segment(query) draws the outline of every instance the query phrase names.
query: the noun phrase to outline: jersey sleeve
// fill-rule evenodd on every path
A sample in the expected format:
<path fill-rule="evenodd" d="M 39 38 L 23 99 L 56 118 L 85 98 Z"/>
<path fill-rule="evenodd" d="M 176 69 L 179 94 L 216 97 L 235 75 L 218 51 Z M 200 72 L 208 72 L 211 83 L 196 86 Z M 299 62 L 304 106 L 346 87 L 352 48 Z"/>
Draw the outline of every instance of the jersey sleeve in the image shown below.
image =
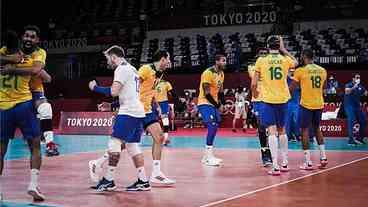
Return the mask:
<path fill-rule="evenodd" d="M 350 83 L 345 84 L 345 88 L 352 88 L 353 86 L 352 82 L 348 82 Z"/>
<path fill-rule="evenodd" d="M 171 82 L 167 82 L 167 91 L 171 91 L 173 89 L 171 84 L 169 83 Z"/>
<path fill-rule="evenodd" d="M 326 84 L 327 76 L 327 72 L 324 68 L 323 70 L 324 70 L 323 74 L 323 78 L 324 84 Z"/>
<path fill-rule="evenodd" d="M 201 79 L 202 83 L 211 83 L 212 81 L 212 75 L 210 71 L 205 71 L 202 75 Z"/>
<path fill-rule="evenodd" d="M 142 80 L 145 80 L 149 78 L 150 73 L 150 69 L 146 66 L 142 66 L 139 70 L 138 72 L 139 76 Z"/>
<path fill-rule="evenodd" d="M 254 71 L 260 73 L 261 71 L 262 62 L 262 58 L 258 58 L 256 61 L 255 66 L 253 67 L 255 67 Z"/>
<path fill-rule="evenodd" d="M 40 49 L 34 54 L 33 58 L 32 56 L 34 62 L 41 62 L 44 66 L 46 63 L 46 51 L 42 49 Z"/>
<path fill-rule="evenodd" d="M 119 67 L 115 70 L 114 75 L 114 82 L 118 82 L 122 84 L 123 86 L 127 81 L 127 79 L 130 73 L 124 73 L 122 68 L 120 67 Z"/>
<path fill-rule="evenodd" d="M 294 75 L 292 79 L 293 80 L 297 82 L 300 82 L 301 81 L 302 73 L 302 68 L 299 68 L 295 70 Z"/>
<path fill-rule="evenodd" d="M 293 68 L 294 66 L 294 61 L 291 57 L 287 56 L 285 57 L 287 65 L 289 68 Z"/>

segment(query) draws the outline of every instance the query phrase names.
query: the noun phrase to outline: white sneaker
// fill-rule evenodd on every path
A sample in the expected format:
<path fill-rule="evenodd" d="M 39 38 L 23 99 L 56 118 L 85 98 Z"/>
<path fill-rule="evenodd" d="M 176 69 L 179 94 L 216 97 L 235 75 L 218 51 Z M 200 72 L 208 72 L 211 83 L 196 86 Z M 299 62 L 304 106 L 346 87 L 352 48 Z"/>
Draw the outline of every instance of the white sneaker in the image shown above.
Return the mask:
<path fill-rule="evenodd" d="M 150 178 L 150 182 L 154 184 L 168 185 L 172 185 L 176 183 L 176 181 L 168 178 L 161 172 L 160 175 L 156 176 L 153 176 L 153 174 Z"/>
<path fill-rule="evenodd" d="M 102 171 L 102 167 L 97 165 L 97 161 L 96 160 L 92 160 L 90 161 L 89 162 L 89 172 L 91 180 L 96 183 L 102 178 L 100 178 L 100 174 Z"/>
<path fill-rule="evenodd" d="M 206 165 L 209 166 L 220 166 L 222 162 L 222 159 L 217 158 L 213 156 L 206 156 L 206 155 L 202 158 L 201 162 Z"/>
<path fill-rule="evenodd" d="M 35 186 L 29 186 L 28 189 L 28 194 L 32 196 L 34 201 L 39 202 L 43 201 L 45 200 L 45 196 L 41 193 L 39 187 Z"/>
<path fill-rule="evenodd" d="M 304 163 L 299 167 L 302 171 L 303 170 L 309 171 L 314 170 L 313 165 L 312 163 Z"/>

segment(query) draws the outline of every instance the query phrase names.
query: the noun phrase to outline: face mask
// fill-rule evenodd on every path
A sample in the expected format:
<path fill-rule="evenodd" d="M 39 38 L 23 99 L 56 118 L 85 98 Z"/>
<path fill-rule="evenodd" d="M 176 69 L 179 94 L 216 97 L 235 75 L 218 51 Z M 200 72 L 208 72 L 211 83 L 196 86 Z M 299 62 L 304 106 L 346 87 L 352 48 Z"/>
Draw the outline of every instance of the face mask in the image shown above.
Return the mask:
<path fill-rule="evenodd" d="M 356 84 L 360 84 L 360 79 L 356 79 L 355 82 Z"/>

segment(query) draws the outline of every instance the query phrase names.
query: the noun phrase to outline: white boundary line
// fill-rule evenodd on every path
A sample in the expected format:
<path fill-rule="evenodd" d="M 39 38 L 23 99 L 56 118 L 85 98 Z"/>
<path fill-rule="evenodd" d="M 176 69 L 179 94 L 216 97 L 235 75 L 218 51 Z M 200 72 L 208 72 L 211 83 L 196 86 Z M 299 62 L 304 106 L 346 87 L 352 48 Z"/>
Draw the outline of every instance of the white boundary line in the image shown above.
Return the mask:
<path fill-rule="evenodd" d="M 290 180 L 279 183 L 261 188 L 256 190 L 252 191 L 242 194 L 231 197 L 226 199 L 220 200 L 203 205 L 199 206 L 202 207 L 208 207 L 223 203 L 229 201 L 239 198 L 247 196 L 253 194 L 263 191 L 273 188 L 283 185 L 309 177 L 320 174 L 326 172 L 352 164 L 363 160 L 368 159 L 368 156 L 365 156 L 365 157 L 354 160 L 347 163 L 341 164 L 327 169 L 321 170 L 317 172 L 306 175 Z"/>

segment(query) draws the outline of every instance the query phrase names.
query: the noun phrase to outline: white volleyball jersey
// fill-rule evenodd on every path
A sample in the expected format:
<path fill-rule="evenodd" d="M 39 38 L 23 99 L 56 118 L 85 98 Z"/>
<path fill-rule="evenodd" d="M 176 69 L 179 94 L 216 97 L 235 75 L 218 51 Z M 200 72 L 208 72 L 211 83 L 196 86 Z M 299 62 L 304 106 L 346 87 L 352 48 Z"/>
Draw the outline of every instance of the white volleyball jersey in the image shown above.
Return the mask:
<path fill-rule="evenodd" d="M 246 94 L 242 92 L 243 93 L 240 93 L 236 92 L 235 97 L 236 100 L 235 101 L 236 106 L 241 107 L 245 106 L 246 96 Z"/>
<path fill-rule="evenodd" d="M 145 117 L 144 107 L 140 100 L 139 92 L 140 86 L 140 81 L 139 76 L 137 70 L 133 66 L 126 62 L 120 65 L 115 69 L 114 74 L 114 82 L 120 82 L 123 86 L 119 94 L 119 103 L 120 105 L 118 115 L 128 115 L 134 117 L 140 118 L 141 117 Z"/>

